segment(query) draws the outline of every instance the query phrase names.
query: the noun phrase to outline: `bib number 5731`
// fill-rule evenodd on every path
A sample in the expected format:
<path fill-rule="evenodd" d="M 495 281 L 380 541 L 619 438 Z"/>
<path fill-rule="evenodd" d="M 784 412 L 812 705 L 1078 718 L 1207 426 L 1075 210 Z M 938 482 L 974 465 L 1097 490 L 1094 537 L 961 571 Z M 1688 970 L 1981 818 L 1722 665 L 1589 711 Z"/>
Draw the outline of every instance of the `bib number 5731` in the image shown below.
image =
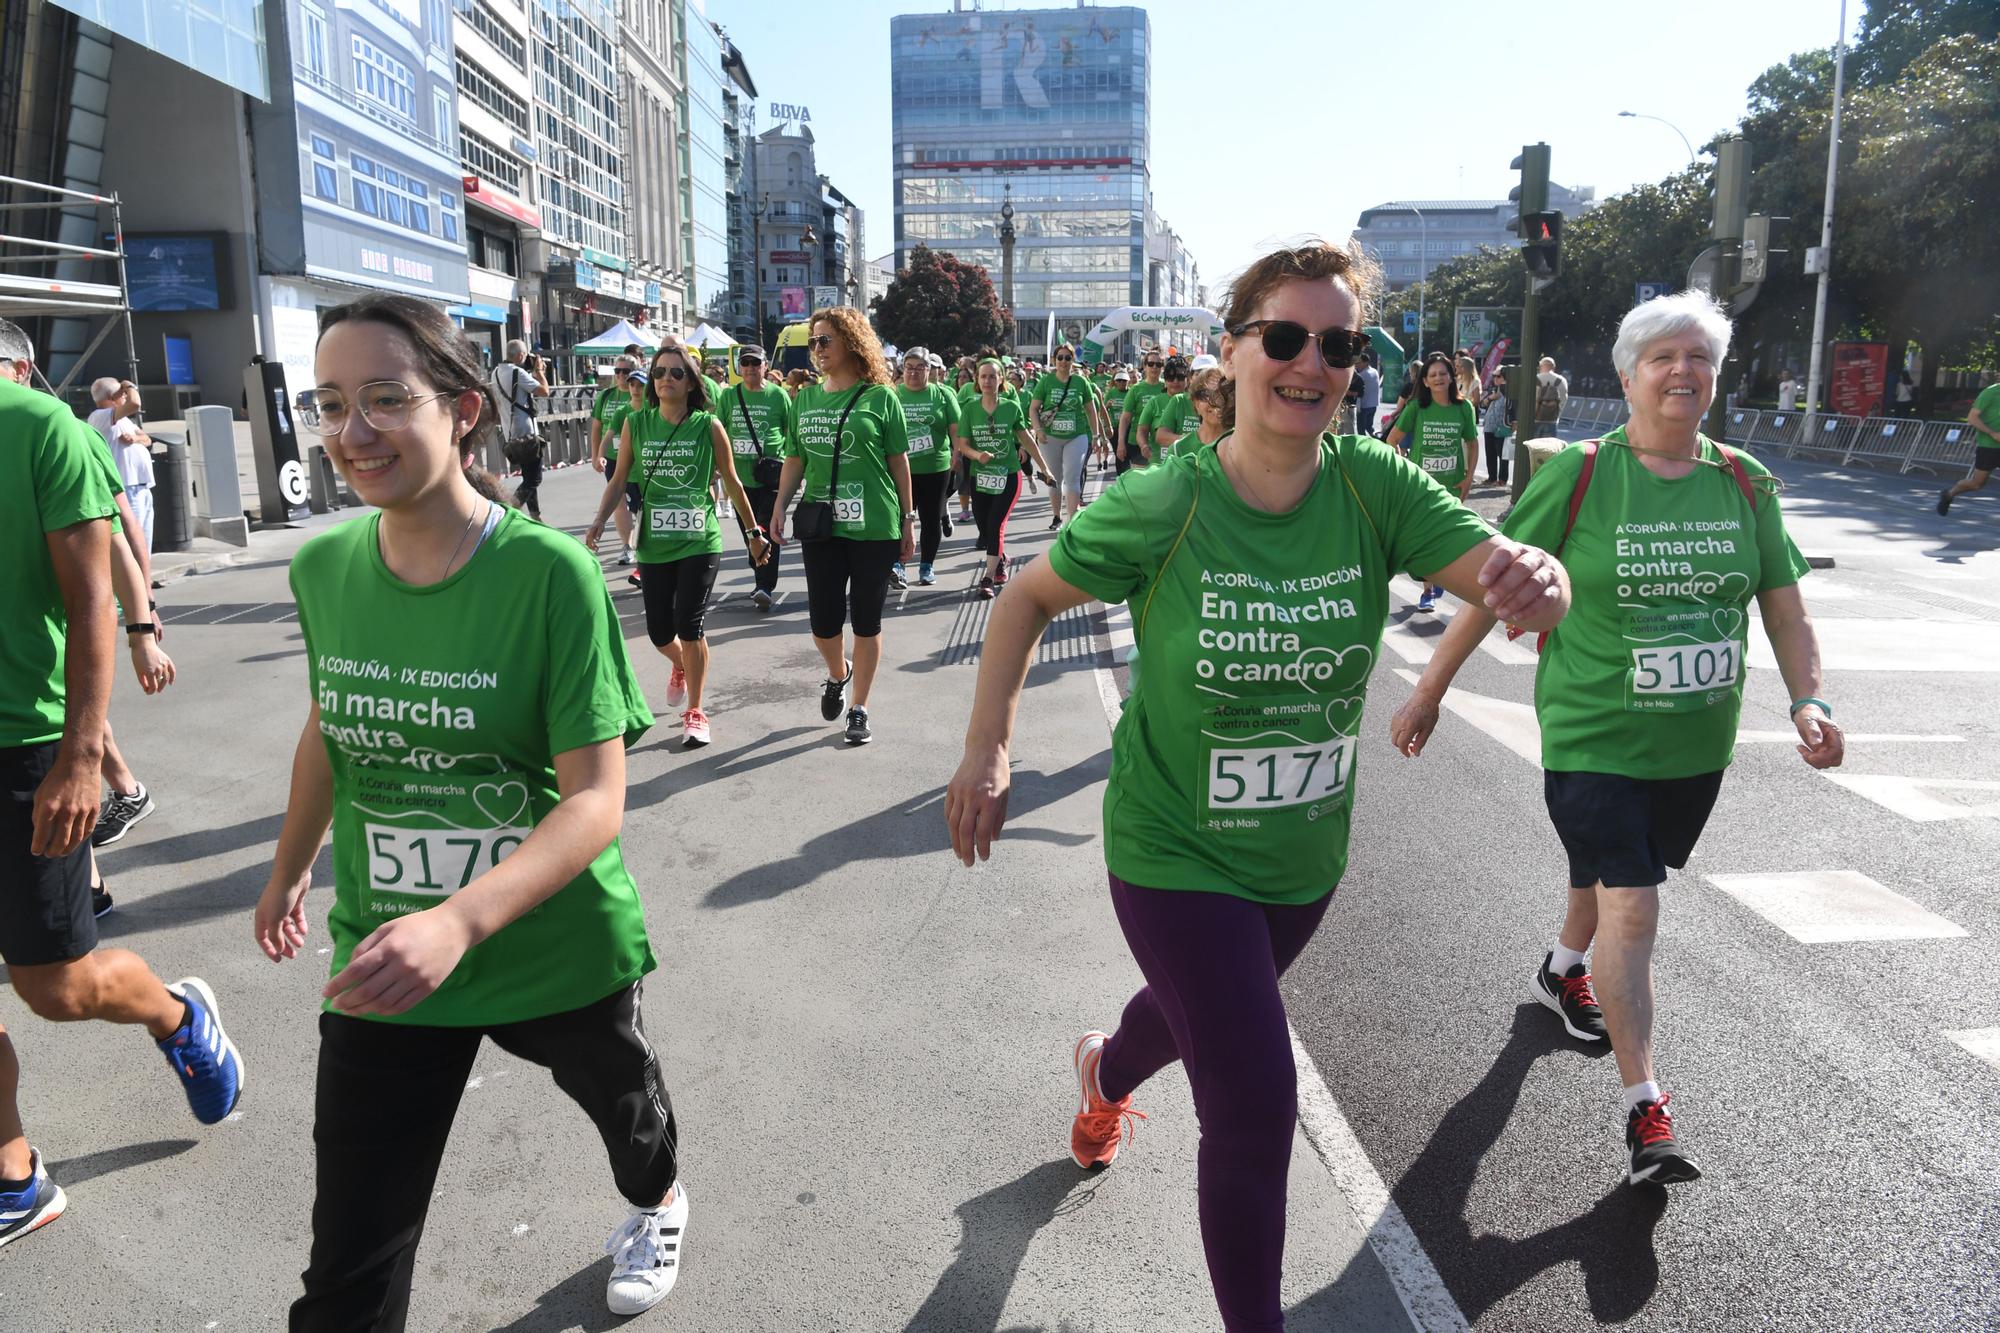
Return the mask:
<path fill-rule="evenodd" d="M 1207 794 L 1210 809 L 1278 808 L 1315 801 L 1344 793 L 1351 779 L 1354 762 L 1353 738 L 1340 735 L 1319 745 L 1309 744 L 1213 750 L 1208 753 Z"/>

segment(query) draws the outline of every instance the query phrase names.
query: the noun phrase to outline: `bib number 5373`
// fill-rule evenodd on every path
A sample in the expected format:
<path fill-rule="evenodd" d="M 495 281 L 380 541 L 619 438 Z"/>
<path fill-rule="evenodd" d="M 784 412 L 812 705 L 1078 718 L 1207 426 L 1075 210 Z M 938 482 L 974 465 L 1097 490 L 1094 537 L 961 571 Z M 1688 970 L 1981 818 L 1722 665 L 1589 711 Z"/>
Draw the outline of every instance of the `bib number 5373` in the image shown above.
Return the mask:
<path fill-rule="evenodd" d="M 421 829 L 369 824 L 364 826 L 370 887 L 373 891 L 445 898 L 500 862 L 526 839 L 528 829 Z"/>
<path fill-rule="evenodd" d="M 1338 736 L 1324 743 L 1213 750 L 1208 753 L 1207 792 L 1209 808 L 1230 810 L 1286 807 L 1342 794 L 1350 783 L 1355 760 L 1352 737 Z"/>

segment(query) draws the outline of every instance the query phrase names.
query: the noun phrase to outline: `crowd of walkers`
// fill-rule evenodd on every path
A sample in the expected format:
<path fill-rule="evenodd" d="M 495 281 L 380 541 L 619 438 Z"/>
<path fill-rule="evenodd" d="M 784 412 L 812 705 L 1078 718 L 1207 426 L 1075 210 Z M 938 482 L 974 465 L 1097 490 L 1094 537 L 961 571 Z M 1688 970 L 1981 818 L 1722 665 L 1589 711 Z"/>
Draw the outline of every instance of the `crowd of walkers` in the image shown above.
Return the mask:
<path fill-rule="evenodd" d="M 1458 667 L 1497 623 L 1535 636 L 1546 806 L 1567 858 L 1559 929 L 1525 980 L 1575 1040 L 1611 1043 L 1624 1092 L 1627 1176 L 1635 1186 L 1695 1179 L 1652 1060 L 1652 960 L 1667 869 L 1685 865 L 1724 784 L 1741 707 L 1752 598 L 1788 689 L 1804 762 L 1822 768 L 1843 758 L 1774 478 L 1754 460 L 1699 433 L 1732 330 L 1713 300 L 1693 292 L 1651 301 L 1625 316 L 1613 351 L 1631 421 L 1540 467 L 1500 531 L 1467 505 L 1483 443 L 1488 480 L 1503 479 L 1516 408 L 1470 358 L 1431 357 L 1384 417 L 1364 331 L 1378 275 L 1357 250 L 1316 242 L 1263 256 L 1230 288 L 1219 355 L 1147 350 L 1134 366 L 1085 365 L 1063 345 L 1044 370 L 994 355 L 886 354 L 862 312 L 837 306 L 810 315 L 811 378 L 780 385 L 756 346 L 719 378 L 677 340 L 617 358 L 591 411 L 592 460 L 605 482 L 582 542 L 539 522 L 538 475 L 511 496 L 479 464 L 545 385 L 523 357 L 495 377 L 434 303 L 378 293 L 326 312 L 299 418 L 371 513 L 312 538 L 290 564 L 308 676 L 285 816 L 251 928 L 273 963 L 306 957 L 312 861 L 331 835 L 334 877 L 315 1093 L 312 1229 L 293 1329 L 402 1328 L 426 1214 L 467 1075 L 483 1038 L 545 1068 L 601 1131 L 622 1210 L 608 1241 L 610 1310 L 645 1311 L 674 1287 L 690 1212 L 676 1117 L 644 1021 L 643 982 L 656 960 L 621 842 L 628 746 L 656 722 L 594 550 L 610 527 L 639 594 L 686 748 L 712 742 L 706 703 L 720 668 L 703 628 L 734 517 L 759 612 L 774 609 L 795 546 L 826 721 L 867 744 L 890 591 L 932 584 L 955 518 L 977 527 L 967 595 L 992 602 L 963 751 L 943 804 L 950 846 L 967 866 L 991 857 L 1007 817 L 1016 712 L 1037 643 L 1055 617 L 1090 600 L 1129 605 L 1140 670 L 1116 727 L 1102 821 L 1106 890 L 1142 984 L 1113 1024 L 1077 1037 L 1068 1151 L 1081 1169 L 1111 1166 L 1143 1117 L 1133 1100 L 1162 1068 L 1183 1065 L 1200 1125 L 1196 1211 L 1218 1308 L 1229 1330 L 1276 1330 L 1297 1079 L 1280 982 L 1332 907 L 1354 836 L 1358 735 L 1397 573 L 1464 603 L 1390 731 L 1399 752 L 1421 756 Z M 55 399 L 25 387 L 33 348 L 0 325 L 0 428 L 6 432 L 6 614 L 0 742 L 9 787 L 0 955 L 34 1014 L 145 1027 L 204 1124 L 233 1112 L 246 1078 L 206 981 L 161 982 L 137 954 L 98 946 L 92 833 L 117 799 L 145 795 L 112 748 L 107 711 L 119 614 L 147 693 L 173 684 L 149 595 L 128 470 Z M 13 1107 L 20 1063 L 0 1032 L 0 1246 L 55 1220 L 65 1203 Z M 1687 533 L 1693 573 L 1634 575 L 1617 533 Z M 1015 568 L 1007 528 L 1039 481 L 1056 535 L 1046 555 Z M 1332 429 L 1359 374 L 1356 428 Z M 1285 624 L 1286 636 L 1236 633 L 1236 620 Z"/>

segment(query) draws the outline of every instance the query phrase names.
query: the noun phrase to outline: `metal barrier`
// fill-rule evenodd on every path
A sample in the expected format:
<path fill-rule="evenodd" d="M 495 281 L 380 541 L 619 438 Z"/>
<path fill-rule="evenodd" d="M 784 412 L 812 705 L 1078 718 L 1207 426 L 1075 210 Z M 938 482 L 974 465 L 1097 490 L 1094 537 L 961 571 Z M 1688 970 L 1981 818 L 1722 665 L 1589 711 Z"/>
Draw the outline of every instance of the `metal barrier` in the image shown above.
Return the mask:
<path fill-rule="evenodd" d="M 1802 455 L 1832 458 L 1845 462 L 1856 435 L 1863 424 L 1862 418 L 1832 414 L 1806 414 L 1801 416 L 1798 431 L 1788 456 Z"/>
<path fill-rule="evenodd" d="M 1946 474 L 1955 473 L 1971 464 L 1976 432 L 1965 422 L 1905 422 L 1906 426 L 1921 425 L 1922 429 L 1900 469 L 1904 473 L 1915 467 Z"/>
<path fill-rule="evenodd" d="M 1887 463 L 1905 464 L 1921 433 L 1923 423 L 1906 419 L 1873 417 L 1860 421 L 1852 435 L 1844 462 L 1859 459 L 1872 459 Z"/>
<path fill-rule="evenodd" d="M 1759 413 L 1745 442 L 1749 445 L 1782 448 L 1789 457 L 1798 434 L 1802 417 L 1798 412 L 1775 412 Z"/>

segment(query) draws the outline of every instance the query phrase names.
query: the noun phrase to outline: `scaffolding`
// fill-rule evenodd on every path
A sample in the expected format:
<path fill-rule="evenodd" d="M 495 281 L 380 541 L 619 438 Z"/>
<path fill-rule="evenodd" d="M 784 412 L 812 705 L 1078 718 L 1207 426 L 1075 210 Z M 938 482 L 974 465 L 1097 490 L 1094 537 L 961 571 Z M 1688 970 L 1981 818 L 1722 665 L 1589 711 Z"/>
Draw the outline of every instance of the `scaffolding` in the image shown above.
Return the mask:
<path fill-rule="evenodd" d="M 0 218 L 0 317 L 16 320 L 36 318 L 78 319 L 97 327 L 84 348 L 74 359 L 60 383 L 51 386 L 56 396 L 65 398 L 75 380 L 112 331 L 123 329 L 128 379 L 138 382 L 138 363 L 127 280 L 121 205 L 117 194 L 103 195 L 0 175 L 0 186 L 8 201 L 0 204 L 0 215 L 52 210 L 75 212 L 89 207 L 108 212 L 110 248 L 81 246 L 12 233 L 11 218 Z M 69 270 L 109 264 L 113 281 L 83 281 L 64 276 Z"/>

